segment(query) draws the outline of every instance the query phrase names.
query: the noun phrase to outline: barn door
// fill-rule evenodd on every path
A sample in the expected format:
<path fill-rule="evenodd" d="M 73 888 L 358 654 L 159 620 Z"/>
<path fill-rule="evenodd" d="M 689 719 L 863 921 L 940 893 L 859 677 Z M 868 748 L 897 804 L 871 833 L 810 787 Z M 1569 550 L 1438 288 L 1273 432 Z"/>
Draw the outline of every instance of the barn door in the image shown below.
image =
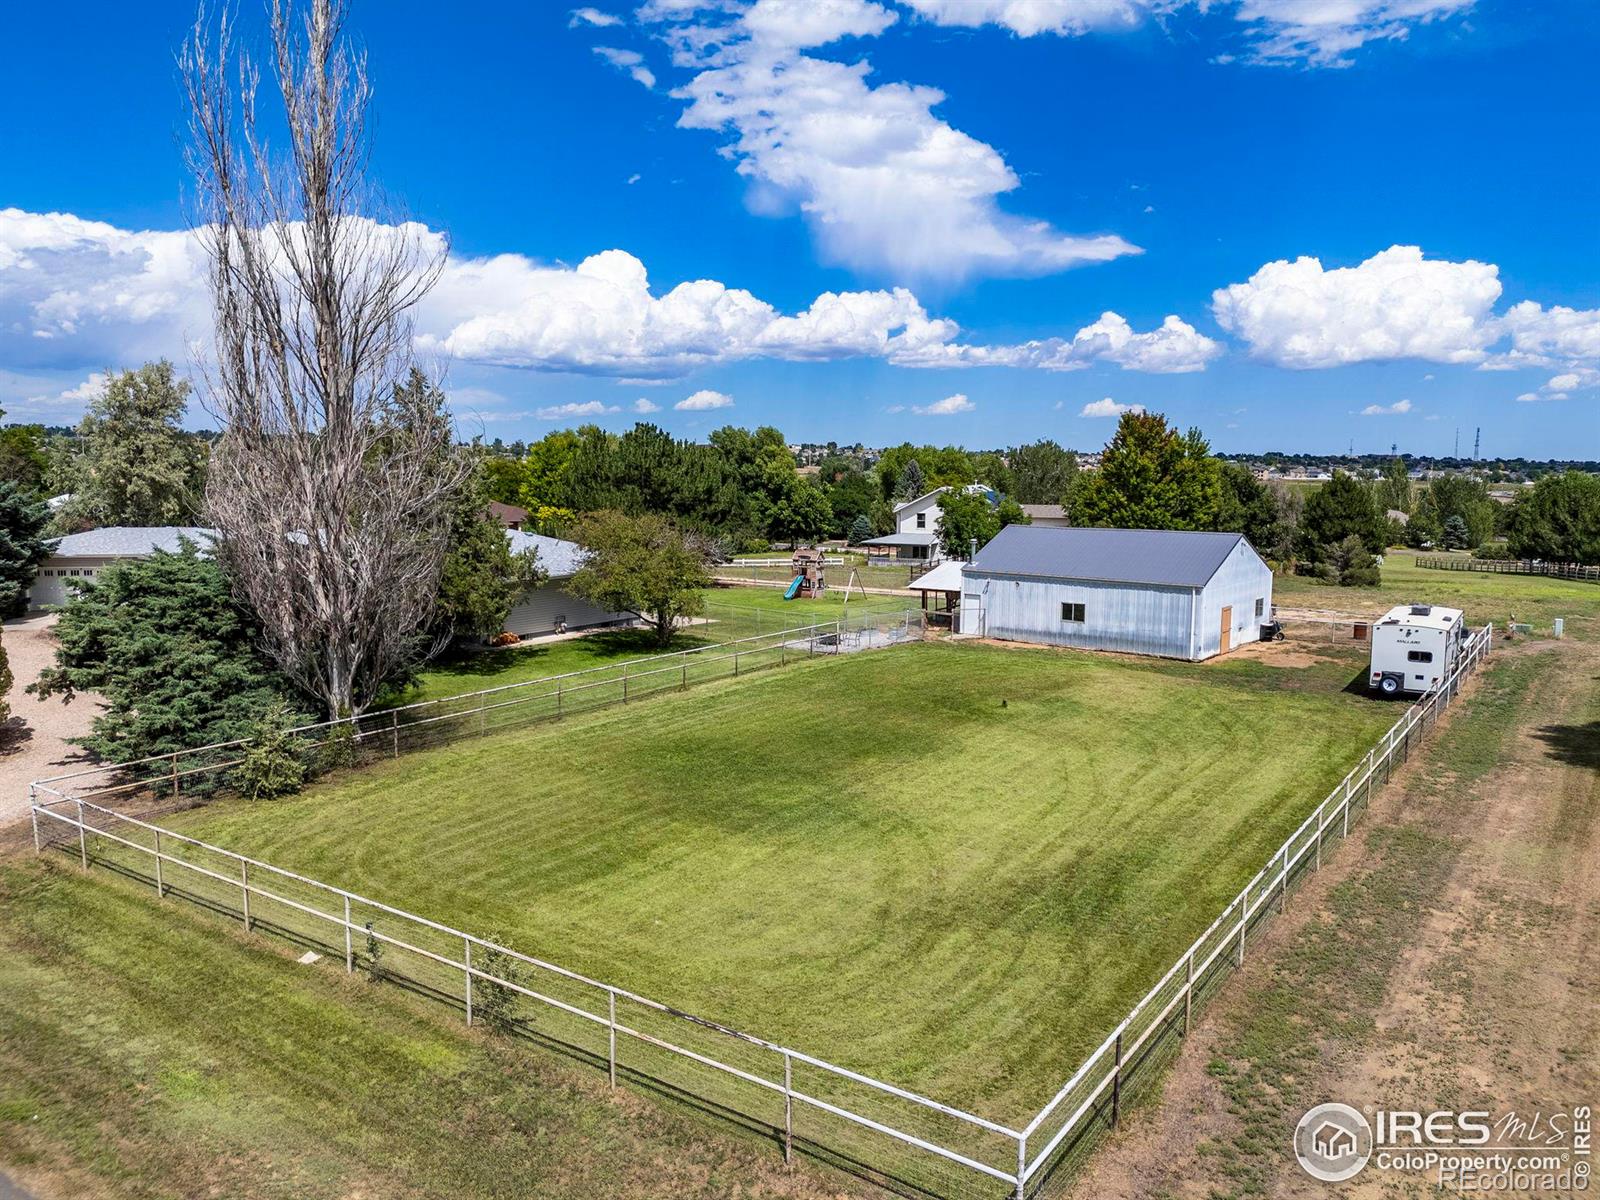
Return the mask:
<path fill-rule="evenodd" d="M 1222 607 L 1221 614 L 1220 645 L 1220 653 L 1227 653 L 1231 648 L 1231 638 L 1232 606 Z"/>

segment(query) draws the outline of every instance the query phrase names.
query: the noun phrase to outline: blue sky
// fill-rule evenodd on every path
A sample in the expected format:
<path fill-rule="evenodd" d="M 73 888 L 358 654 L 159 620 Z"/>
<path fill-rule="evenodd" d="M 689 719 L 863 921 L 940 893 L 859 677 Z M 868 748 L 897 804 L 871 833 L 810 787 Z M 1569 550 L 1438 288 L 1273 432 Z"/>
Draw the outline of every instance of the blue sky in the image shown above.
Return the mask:
<path fill-rule="evenodd" d="M 778 424 L 792 439 L 1001 445 L 1047 436 L 1081 448 L 1103 443 L 1121 406 L 1141 405 L 1205 430 L 1218 448 L 1448 452 L 1481 425 L 1486 453 L 1600 458 L 1600 90 L 1591 76 L 1600 41 L 1600 9 L 1585 0 L 1003 0 L 654 0 L 645 6 L 466 5 L 444 21 L 433 4 L 352 0 L 352 26 L 368 49 L 377 93 L 377 174 L 412 216 L 451 240 L 445 280 L 418 315 L 425 354 L 442 363 L 463 427 L 512 439 L 587 419 L 619 428 L 643 416 L 690 436 L 725 422 Z M 161 353 L 185 363 L 207 324 L 202 278 L 185 230 L 181 102 L 172 59 L 193 12 L 185 3 L 8 12 L 14 55 L 0 83 L 0 397 L 12 419 L 75 420 L 99 372 Z"/>

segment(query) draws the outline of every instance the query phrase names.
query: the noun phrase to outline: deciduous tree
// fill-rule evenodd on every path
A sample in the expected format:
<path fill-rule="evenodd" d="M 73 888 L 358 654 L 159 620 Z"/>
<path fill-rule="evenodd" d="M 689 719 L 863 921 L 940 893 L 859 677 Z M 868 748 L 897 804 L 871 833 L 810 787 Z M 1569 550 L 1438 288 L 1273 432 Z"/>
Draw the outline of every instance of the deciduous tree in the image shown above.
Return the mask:
<path fill-rule="evenodd" d="M 1383 549 L 1386 530 L 1370 489 L 1352 476 L 1336 469 L 1331 480 L 1313 492 L 1306 500 L 1300 521 L 1299 552 L 1306 563 L 1319 566 L 1323 563 L 1328 547 L 1342 544 L 1350 536 L 1356 536 L 1369 552 L 1375 554 Z"/>
<path fill-rule="evenodd" d="M 708 550 L 702 539 L 684 531 L 659 514 L 647 513 L 635 516 L 610 509 L 581 517 L 574 534 L 588 556 L 569 584 L 574 592 L 607 610 L 636 612 L 652 621 L 658 643 L 667 646 L 680 619 L 698 614 L 703 609 L 703 590 L 713 583 L 708 572 Z"/>
<path fill-rule="evenodd" d="M 1013 496 L 1020 504 L 1061 504 L 1067 496 L 1077 471 L 1077 456 L 1050 440 L 1042 440 L 1030 445 L 1015 447 L 1009 454 Z"/>
<path fill-rule="evenodd" d="M 1184 530 L 1216 530 L 1224 499 L 1220 466 L 1197 428 L 1180 435 L 1161 414 L 1123 413 L 1116 433 L 1105 448 L 1099 471 L 1079 473 L 1069 503 L 1072 522 L 1077 525 Z"/>
<path fill-rule="evenodd" d="M 344 38 L 344 0 L 286 1 L 270 8 L 270 73 L 283 112 L 281 122 L 256 103 L 257 66 L 233 48 L 226 11 L 213 31 L 202 14 L 179 62 L 190 106 L 191 158 L 201 211 L 196 233 L 208 257 L 216 331 L 208 394 L 223 431 L 212 460 L 205 503 L 211 520 L 222 532 L 234 587 L 261 620 L 263 641 L 283 672 L 337 717 L 366 708 L 389 677 L 430 652 L 422 631 L 432 622 L 455 500 L 466 471 L 436 392 L 413 373 L 412 312 L 443 269 L 444 239 L 387 211 L 367 178 L 369 85 L 364 58 Z"/>
<path fill-rule="evenodd" d="M 1592 565 L 1600 564 L 1600 477 L 1574 471 L 1543 477 L 1516 502 L 1508 533 L 1509 551 L 1517 558 Z"/>
<path fill-rule="evenodd" d="M 58 517 L 63 526 L 161 526 L 193 523 L 200 505 L 204 467 L 204 443 L 181 428 L 191 385 L 176 376 L 172 364 L 164 360 L 112 374 L 80 423 L 64 463 L 64 477 L 58 484 L 72 496 Z"/>

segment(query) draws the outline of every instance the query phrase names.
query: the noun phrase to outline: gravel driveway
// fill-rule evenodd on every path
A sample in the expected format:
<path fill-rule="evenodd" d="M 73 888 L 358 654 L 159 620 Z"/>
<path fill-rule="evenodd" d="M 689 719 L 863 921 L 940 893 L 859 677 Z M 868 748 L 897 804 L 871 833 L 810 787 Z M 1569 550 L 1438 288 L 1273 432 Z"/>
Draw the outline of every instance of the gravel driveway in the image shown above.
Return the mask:
<path fill-rule="evenodd" d="M 29 781 L 69 771 L 89 761 L 83 753 L 65 739 L 85 733 L 97 711 L 94 695 L 79 694 L 69 706 L 57 698 L 43 702 L 22 690 L 54 661 L 54 614 L 4 622 L 3 641 L 13 675 L 13 686 L 8 698 L 12 718 L 0 727 L 0 827 L 27 816 Z"/>

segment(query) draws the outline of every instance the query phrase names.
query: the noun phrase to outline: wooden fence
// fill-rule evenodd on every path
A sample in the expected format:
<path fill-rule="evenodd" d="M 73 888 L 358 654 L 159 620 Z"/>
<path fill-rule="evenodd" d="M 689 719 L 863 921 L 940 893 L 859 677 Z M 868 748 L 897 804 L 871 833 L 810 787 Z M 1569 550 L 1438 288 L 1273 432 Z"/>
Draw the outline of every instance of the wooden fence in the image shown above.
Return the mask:
<path fill-rule="evenodd" d="M 1566 563 L 1554 563 L 1535 560 L 1497 560 L 1466 558 L 1418 556 L 1415 561 L 1419 568 L 1486 573 L 1540 576 L 1586 582 L 1600 583 L 1600 566 L 1589 566 Z"/>

